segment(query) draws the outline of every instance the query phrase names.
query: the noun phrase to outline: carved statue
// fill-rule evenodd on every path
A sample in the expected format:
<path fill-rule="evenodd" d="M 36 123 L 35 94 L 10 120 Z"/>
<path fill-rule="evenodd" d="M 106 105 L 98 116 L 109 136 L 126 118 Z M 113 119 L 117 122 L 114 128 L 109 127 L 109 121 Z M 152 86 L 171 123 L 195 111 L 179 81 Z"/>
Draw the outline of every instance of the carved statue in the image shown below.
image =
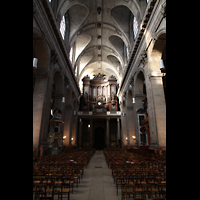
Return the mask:
<path fill-rule="evenodd" d="M 93 80 L 97 79 L 102 80 L 107 79 L 105 77 L 106 75 L 99 73 L 96 75 L 92 75 L 94 76 Z"/>
<path fill-rule="evenodd" d="M 53 111 L 53 118 L 60 118 L 62 116 L 60 114 L 63 112 L 57 108 Z"/>

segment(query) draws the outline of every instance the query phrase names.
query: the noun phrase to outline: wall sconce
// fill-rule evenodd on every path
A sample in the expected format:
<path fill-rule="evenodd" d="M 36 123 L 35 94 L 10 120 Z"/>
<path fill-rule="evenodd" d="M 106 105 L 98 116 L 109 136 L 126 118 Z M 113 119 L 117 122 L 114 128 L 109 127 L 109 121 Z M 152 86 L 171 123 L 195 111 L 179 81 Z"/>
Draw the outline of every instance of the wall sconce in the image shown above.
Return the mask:
<path fill-rule="evenodd" d="M 126 136 L 126 141 L 128 141 L 128 138 Z"/>
<path fill-rule="evenodd" d="M 66 136 L 63 136 L 63 140 L 67 139 L 66 138 Z"/>
<path fill-rule="evenodd" d="M 33 68 L 37 68 L 37 64 L 38 60 L 37 58 L 33 58 Z"/>
<path fill-rule="evenodd" d="M 136 136 L 132 136 L 133 139 L 136 140 Z"/>
<path fill-rule="evenodd" d="M 88 128 L 90 128 L 90 124 L 88 124 Z"/>
<path fill-rule="evenodd" d="M 73 141 L 73 138 L 71 138 L 71 141 Z"/>

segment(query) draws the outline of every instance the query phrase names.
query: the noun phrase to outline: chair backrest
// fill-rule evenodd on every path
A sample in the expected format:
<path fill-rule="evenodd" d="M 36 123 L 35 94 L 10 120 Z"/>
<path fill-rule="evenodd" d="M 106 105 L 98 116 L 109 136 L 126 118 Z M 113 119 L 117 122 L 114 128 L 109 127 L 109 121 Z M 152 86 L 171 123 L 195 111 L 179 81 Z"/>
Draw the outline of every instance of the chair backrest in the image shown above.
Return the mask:
<path fill-rule="evenodd" d="M 58 191 L 62 190 L 63 185 L 54 185 L 53 188 L 52 196 L 55 197 L 53 196 L 61 193 Z M 57 189 L 58 189 L 58 190 L 57 191 Z"/>
<path fill-rule="evenodd" d="M 127 183 L 125 186 L 126 199 L 128 199 L 128 195 L 130 195 L 130 194 L 134 196 L 133 198 L 137 197 L 136 196 L 135 186 L 136 185 Z"/>

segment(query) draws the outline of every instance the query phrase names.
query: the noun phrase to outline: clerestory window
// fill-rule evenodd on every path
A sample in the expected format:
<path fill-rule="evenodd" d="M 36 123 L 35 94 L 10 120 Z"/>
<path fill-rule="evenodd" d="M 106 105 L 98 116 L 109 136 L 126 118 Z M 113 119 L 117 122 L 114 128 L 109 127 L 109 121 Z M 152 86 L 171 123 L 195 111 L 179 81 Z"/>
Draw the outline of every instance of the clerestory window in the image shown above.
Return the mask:
<path fill-rule="evenodd" d="M 60 24 L 60 31 L 63 38 L 63 41 L 65 36 L 65 32 L 66 26 L 65 17 L 63 16 L 61 21 Z"/>
<path fill-rule="evenodd" d="M 133 24 L 134 40 L 135 39 L 138 31 L 138 23 L 136 19 L 136 17 L 134 17 Z"/>

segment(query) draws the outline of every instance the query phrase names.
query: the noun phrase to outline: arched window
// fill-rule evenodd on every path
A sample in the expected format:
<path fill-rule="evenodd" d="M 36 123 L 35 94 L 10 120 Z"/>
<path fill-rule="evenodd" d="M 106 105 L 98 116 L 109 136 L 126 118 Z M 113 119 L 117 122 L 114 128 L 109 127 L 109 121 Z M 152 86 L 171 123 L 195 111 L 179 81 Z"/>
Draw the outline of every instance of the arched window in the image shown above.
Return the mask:
<path fill-rule="evenodd" d="M 69 57 L 69 58 L 72 64 L 73 54 L 73 45 L 70 50 Z"/>
<path fill-rule="evenodd" d="M 134 40 L 135 39 L 138 31 L 138 23 L 136 19 L 136 17 L 134 17 L 133 24 Z"/>
<path fill-rule="evenodd" d="M 61 21 L 60 24 L 60 31 L 63 38 L 64 40 L 65 34 L 66 25 L 65 21 L 65 17 L 63 16 Z"/>
<path fill-rule="evenodd" d="M 128 47 L 126 47 L 126 51 L 127 63 L 129 59 L 129 54 Z"/>

